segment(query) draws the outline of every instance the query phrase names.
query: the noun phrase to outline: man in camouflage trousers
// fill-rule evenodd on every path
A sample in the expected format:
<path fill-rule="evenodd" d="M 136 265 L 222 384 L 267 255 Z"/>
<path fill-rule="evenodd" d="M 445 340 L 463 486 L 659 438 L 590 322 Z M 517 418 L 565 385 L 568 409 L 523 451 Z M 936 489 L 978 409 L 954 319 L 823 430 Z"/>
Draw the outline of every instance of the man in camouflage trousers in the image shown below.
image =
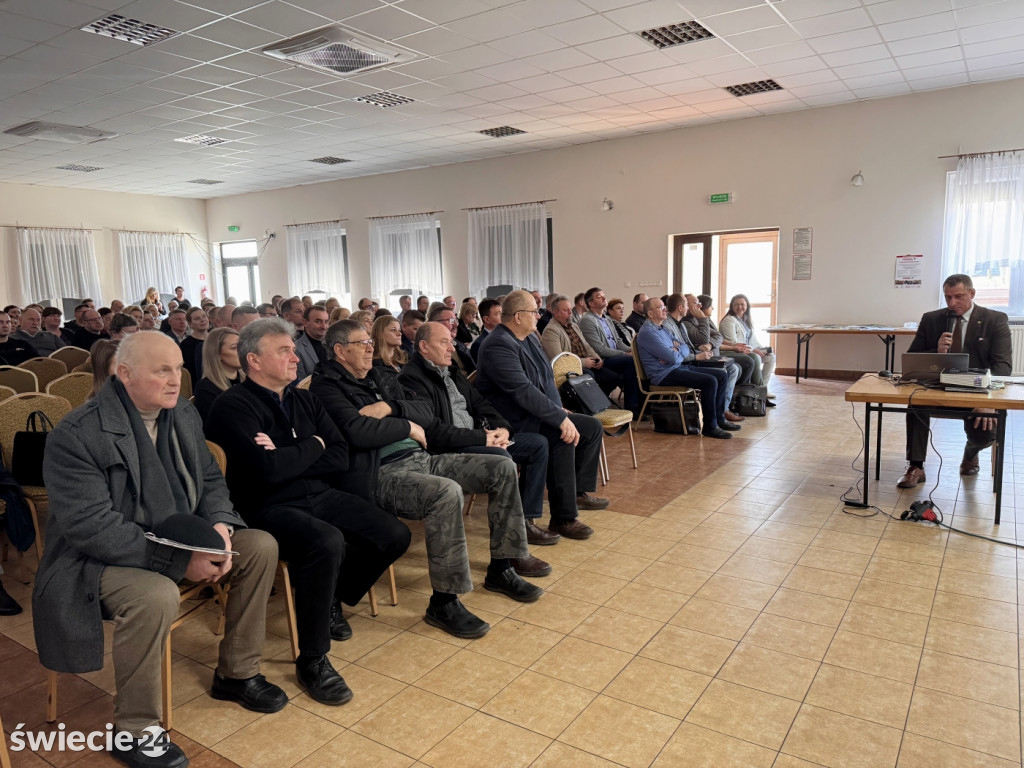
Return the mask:
<path fill-rule="evenodd" d="M 457 598 L 473 589 L 462 515 L 465 493 L 487 493 L 491 557 L 483 587 L 522 602 L 534 602 L 544 591 L 519 577 L 512 561 L 530 556 L 515 464 L 506 456 L 447 453 L 487 441 L 485 431 L 455 427 L 437 420 L 428 401 L 412 400 L 393 375 L 373 366 L 373 343 L 362 325 L 345 319 L 331 326 L 325 339 L 330 358 L 317 366 L 310 388 L 342 432 L 350 447 L 348 470 L 339 477 L 342 489 L 372 501 L 383 509 L 406 519 L 423 520 L 433 594 L 424 621 L 461 638 L 477 638 L 489 631 L 489 625 L 468 611 Z"/>

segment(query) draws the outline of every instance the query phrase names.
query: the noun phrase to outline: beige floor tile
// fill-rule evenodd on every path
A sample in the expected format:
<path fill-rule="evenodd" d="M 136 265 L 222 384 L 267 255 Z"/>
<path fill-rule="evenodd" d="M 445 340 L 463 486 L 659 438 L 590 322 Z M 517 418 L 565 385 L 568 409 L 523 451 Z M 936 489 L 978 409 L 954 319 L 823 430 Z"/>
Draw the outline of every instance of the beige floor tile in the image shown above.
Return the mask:
<path fill-rule="evenodd" d="M 351 731 L 345 731 L 327 744 L 314 752 L 298 764 L 297 768 L 321 768 L 325 766 L 352 768 L 371 765 L 375 768 L 407 768 L 414 763 L 413 758 L 399 753 Z"/>
<path fill-rule="evenodd" d="M 568 633 L 599 607 L 595 604 L 546 591 L 545 595 L 539 600 L 533 603 L 524 604 L 510 613 L 510 618 L 559 632 Z"/>
<path fill-rule="evenodd" d="M 640 616 L 602 607 L 585 620 L 570 633 L 572 636 L 635 654 L 663 627 L 665 623 Z"/>
<path fill-rule="evenodd" d="M 904 734 L 897 768 L 1013 768 L 1020 763 L 1007 761 L 997 757 L 973 751 L 908 732 Z"/>
<path fill-rule="evenodd" d="M 725 512 L 728 505 L 724 505 L 700 524 L 699 529 L 712 528 L 728 532 L 749 535 L 758 529 L 764 518 L 749 516 L 743 516 L 738 514 Z M 770 515 L 770 510 L 765 516 Z"/>
<path fill-rule="evenodd" d="M 783 563 L 794 564 L 800 559 L 806 550 L 806 545 L 799 541 L 795 542 L 764 536 L 762 532 L 767 526 L 776 526 L 767 530 L 776 530 L 780 528 L 806 530 L 796 526 L 774 523 L 763 523 L 758 530 L 758 535 L 754 535 L 738 549 L 738 554 L 770 560 Z M 796 538 L 795 534 L 790 533 L 790 538 Z"/>
<path fill-rule="evenodd" d="M 827 549 L 860 554 L 873 554 L 879 542 L 878 537 L 847 533 L 826 529 L 821 531 L 811 544 L 812 546 Z"/>
<path fill-rule="evenodd" d="M 896 589 L 891 582 L 880 581 L 864 577 L 852 601 L 901 610 L 925 616 L 929 615 L 935 594 L 935 590 L 903 585 Z"/>
<path fill-rule="evenodd" d="M 873 637 L 892 640 L 906 644 L 923 646 L 928 624 L 928 617 L 889 608 L 856 602 L 852 602 L 845 615 L 839 629 Z"/>
<path fill-rule="evenodd" d="M 531 668 L 535 672 L 596 691 L 602 691 L 629 662 L 633 658 L 630 654 L 573 637 L 566 637 L 540 658 Z"/>
<path fill-rule="evenodd" d="M 401 633 L 401 629 L 381 622 L 371 618 L 356 614 L 348 618 L 353 630 L 353 636 L 348 640 L 343 642 L 333 641 L 330 655 L 346 661 L 353 661 L 374 650 Z M 389 603 L 385 603 L 388 610 L 392 607 Z"/>
<path fill-rule="evenodd" d="M 735 648 L 736 642 L 682 627 L 666 626 L 640 651 L 640 656 L 652 659 L 707 675 L 715 675 Z"/>
<path fill-rule="evenodd" d="M 640 558 L 651 560 L 656 559 L 673 547 L 676 541 L 661 537 L 655 537 L 628 532 L 624 534 L 608 545 L 607 549 Z"/>
<path fill-rule="evenodd" d="M 1007 632 L 1017 632 L 1018 624 L 1017 607 L 1011 603 L 937 591 L 931 616 Z"/>
<path fill-rule="evenodd" d="M 961 623 L 932 618 L 924 646 L 928 649 L 993 663 L 1016 667 L 1018 662 L 1018 635 Z"/>
<path fill-rule="evenodd" d="M 259 714 L 239 707 L 236 703 L 216 700 L 209 696 L 199 696 L 180 707 L 174 709 L 174 729 L 196 742 L 208 747 L 212 746 L 259 718 Z"/>
<path fill-rule="evenodd" d="M 557 737 L 595 698 L 595 692 L 548 676 L 527 671 L 492 698 L 480 711 L 551 738 Z"/>
<path fill-rule="evenodd" d="M 255 768 L 279 768 L 293 765 L 317 750 L 342 733 L 343 728 L 296 707 L 287 706 L 281 711 L 272 715 L 265 715 L 218 743 L 214 749 L 217 753 L 238 764 Z"/>
<path fill-rule="evenodd" d="M 477 711 L 420 759 L 422 763 L 439 768 L 492 768 L 497 765 L 507 766 L 511 768 L 526 768 L 552 743 L 549 738 Z"/>
<path fill-rule="evenodd" d="M 904 727 L 913 689 L 913 685 L 841 667 L 833 666 L 827 663 L 822 665 L 806 698 L 806 703 L 836 712 L 860 718 L 899 729 Z"/>
<path fill-rule="evenodd" d="M 522 667 L 469 650 L 461 650 L 418 680 L 416 686 L 469 707 L 479 708 L 523 673 Z"/>
<path fill-rule="evenodd" d="M 604 549 L 597 552 L 576 567 L 580 570 L 600 574 L 613 575 L 617 578 L 628 580 L 632 580 L 653 562 L 653 558 L 640 557 L 608 549 Z"/>
<path fill-rule="evenodd" d="M 407 632 L 390 640 L 383 645 L 359 659 L 359 665 L 377 672 L 407 683 L 413 682 L 457 652 L 458 648 L 445 642 Z"/>
<path fill-rule="evenodd" d="M 648 767 L 678 727 L 680 721 L 622 701 L 600 695 L 566 730 L 559 738 L 561 742 L 589 751 L 630 768 Z"/>
<path fill-rule="evenodd" d="M 355 724 L 352 730 L 376 742 L 418 759 L 474 713 L 472 709 L 414 687 L 409 687 Z"/>
<path fill-rule="evenodd" d="M 891 768 L 895 765 L 900 745 L 902 731 L 805 704 L 801 709 L 782 748 L 782 752 L 831 768 Z"/>
<path fill-rule="evenodd" d="M 606 695 L 680 719 L 684 718 L 711 681 L 712 677 L 649 659 L 635 658 L 602 693 Z"/>
<path fill-rule="evenodd" d="M 634 579 L 635 583 L 648 585 L 670 590 L 686 595 L 690 595 L 696 592 L 705 584 L 709 577 L 707 572 L 701 570 L 659 561 L 653 563 Z"/>
<path fill-rule="evenodd" d="M 555 741 L 545 751 L 530 768 L 618 768 L 618 764 L 612 762 L 586 751 Z"/>
<path fill-rule="evenodd" d="M 927 650 L 923 654 L 917 680 L 917 686 L 983 702 L 1010 709 L 1018 709 L 1020 702 L 1020 689 L 1018 671 L 1014 668 Z"/>
<path fill-rule="evenodd" d="M 717 678 L 759 690 L 799 701 L 803 699 L 811 684 L 819 667 L 819 662 L 746 643 L 740 643 L 718 674 Z"/>
<path fill-rule="evenodd" d="M 750 627 L 759 614 L 757 610 L 715 602 L 692 596 L 688 601 L 670 620 L 670 624 L 687 628 L 733 640 L 740 640 Z"/>
<path fill-rule="evenodd" d="M 800 565 L 858 576 L 862 576 L 870 560 L 870 555 L 866 554 L 844 552 L 816 547 L 808 547 L 797 563 Z"/>
<path fill-rule="evenodd" d="M 765 613 L 827 626 L 838 627 L 849 603 L 845 600 L 782 588 L 775 595 L 765 608 Z"/>
<path fill-rule="evenodd" d="M 859 584 L 860 578 L 856 576 L 813 568 L 795 565 L 781 586 L 791 589 L 849 601 L 855 592 Z"/>
<path fill-rule="evenodd" d="M 629 581 L 587 571 L 573 570 L 560 578 L 549 590 L 553 593 L 599 605 L 604 603 L 625 586 Z"/>
<path fill-rule="evenodd" d="M 790 755 L 779 753 L 773 765 L 773 768 L 818 768 L 822 764 L 816 763 L 812 763 Z"/>
<path fill-rule="evenodd" d="M 679 542 L 658 559 L 662 562 L 666 562 L 700 570 L 714 572 L 731 557 L 732 553 L 719 550 L 712 550 Z"/>
<path fill-rule="evenodd" d="M 752 536 L 752 540 L 763 538 L 792 544 L 807 545 L 812 541 L 816 534 L 814 530 L 801 526 L 765 521 L 758 529 L 756 533 Z"/>
<path fill-rule="evenodd" d="M 1020 718 L 1018 712 L 963 698 L 918 687 L 914 693 L 906 730 L 919 735 L 938 739 L 951 744 L 1014 761 L 1020 761 Z M 941 723 L 943 727 L 936 729 L 936 723 Z"/>
<path fill-rule="evenodd" d="M 719 571 L 719 574 L 761 583 L 778 586 L 785 580 L 793 566 L 789 564 L 737 554 L 732 557 Z"/>
<path fill-rule="evenodd" d="M 940 569 L 935 566 L 928 566 L 920 564 L 909 565 L 901 561 L 875 556 L 871 560 L 865 573 L 866 578 L 930 589 L 934 589 L 938 581 Z"/>
<path fill-rule="evenodd" d="M 953 549 L 947 549 L 942 565 L 945 568 L 981 573 L 1010 578 L 1017 578 L 1017 564 L 1015 558 L 1002 556 L 976 553 Z"/>
<path fill-rule="evenodd" d="M 691 599 L 690 596 L 674 591 L 639 583 L 630 583 L 605 603 L 605 607 L 655 620 L 662 623 L 666 622 L 673 617 L 686 602 Z"/>
<path fill-rule="evenodd" d="M 834 628 L 768 614 L 761 614 L 744 637 L 742 641 L 762 647 L 818 661 L 824 657 L 835 634 Z"/>
<path fill-rule="evenodd" d="M 733 532 L 728 530 L 706 527 L 699 527 L 682 538 L 681 543 L 729 552 L 735 552 L 748 538 L 746 534 Z"/>
<path fill-rule="evenodd" d="M 943 547 L 915 543 L 883 538 L 875 551 L 875 556 L 911 563 L 921 564 L 931 566 L 941 566 L 945 550 Z"/>
<path fill-rule="evenodd" d="M 587 524 L 598 528 L 625 531 L 634 530 L 643 522 L 644 518 L 611 510 L 597 510 L 584 513 Z"/>
<path fill-rule="evenodd" d="M 700 598 L 722 603 L 758 610 L 762 610 L 776 592 L 776 587 L 722 575 L 712 575 L 696 594 Z"/>
<path fill-rule="evenodd" d="M 866 638 L 865 636 L 840 630 L 836 635 L 824 659 L 826 663 L 906 683 L 913 683 L 916 676 L 922 650 L 919 646 L 907 645 L 878 638 Z"/>
<path fill-rule="evenodd" d="M 674 522 L 659 516 L 658 512 L 649 518 L 644 519 L 632 529 L 632 533 L 659 538 L 676 542 L 696 527 L 696 523 Z"/>
<path fill-rule="evenodd" d="M 684 721 L 653 764 L 653 768 L 676 768 L 681 765 L 690 768 L 771 768 L 776 757 L 775 751 Z"/>
<path fill-rule="evenodd" d="M 484 637 L 477 640 L 470 646 L 472 651 L 523 667 L 528 667 L 560 641 L 564 635 L 555 631 L 511 619 L 505 619 L 491 629 Z"/>
<path fill-rule="evenodd" d="M 1016 577 L 1008 578 L 986 574 L 943 568 L 938 584 L 940 591 L 1013 603 L 1017 603 L 1017 586 Z"/>
<path fill-rule="evenodd" d="M 779 750 L 800 706 L 800 702 L 716 679 L 708 687 L 686 718 L 688 722 L 771 749 Z"/>

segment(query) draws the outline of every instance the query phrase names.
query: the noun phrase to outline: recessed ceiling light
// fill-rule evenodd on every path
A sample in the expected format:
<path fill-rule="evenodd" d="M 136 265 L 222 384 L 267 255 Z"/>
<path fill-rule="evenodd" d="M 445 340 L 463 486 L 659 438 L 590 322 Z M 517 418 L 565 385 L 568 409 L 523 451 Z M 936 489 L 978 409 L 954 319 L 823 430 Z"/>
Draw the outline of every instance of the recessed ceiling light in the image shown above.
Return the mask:
<path fill-rule="evenodd" d="M 756 81 L 725 87 L 728 92 L 737 97 L 741 97 L 766 92 L 783 90 L 782 86 L 772 79 Z"/>
<path fill-rule="evenodd" d="M 347 159 L 329 156 L 311 159 L 310 162 L 319 163 L 327 165 L 333 165 L 351 162 L 351 160 Z"/>
<path fill-rule="evenodd" d="M 92 172 L 102 170 L 102 168 L 90 166 L 74 164 L 65 164 L 67 165 L 58 166 L 56 169 L 80 172 Z"/>
<path fill-rule="evenodd" d="M 707 39 L 713 39 L 715 35 L 696 21 L 692 20 L 641 31 L 637 33 L 641 38 L 660 49 Z"/>
<path fill-rule="evenodd" d="M 509 126 L 502 126 L 496 128 L 486 129 L 478 131 L 479 133 L 493 137 L 504 137 L 527 133 L 520 129 Z"/>
<path fill-rule="evenodd" d="M 178 31 L 130 18 L 117 14 L 112 14 L 84 26 L 80 30 L 143 46 L 154 44 L 180 34 Z"/>
<path fill-rule="evenodd" d="M 354 100 L 361 102 L 377 106 L 381 108 L 387 108 L 405 104 L 412 103 L 414 100 L 405 96 L 386 91 L 382 91 L 364 96 L 358 97 Z"/>
<path fill-rule="evenodd" d="M 186 183 L 209 185 L 213 185 L 218 184 L 224 182 L 222 180 L 200 179 L 193 179 L 195 180 L 190 180 Z"/>
<path fill-rule="evenodd" d="M 34 121 L 5 130 L 5 134 L 13 135 L 28 138 L 46 140 L 70 144 L 90 143 L 112 138 L 119 135 L 115 132 L 105 131 L 89 128 Z"/>
<path fill-rule="evenodd" d="M 192 135 L 174 139 L 174 141 L 205 146 L 213 146 L 228 142 L 229 140 L 211 136 L 203 135 Z"/>

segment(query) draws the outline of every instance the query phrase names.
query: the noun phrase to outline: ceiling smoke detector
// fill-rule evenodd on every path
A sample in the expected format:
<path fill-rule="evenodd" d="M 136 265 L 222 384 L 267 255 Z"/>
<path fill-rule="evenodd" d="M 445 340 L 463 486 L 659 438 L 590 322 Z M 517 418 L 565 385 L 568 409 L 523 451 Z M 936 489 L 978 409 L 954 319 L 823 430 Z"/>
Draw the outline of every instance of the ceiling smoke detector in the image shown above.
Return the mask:
<path fill-rule="evenodd" d="M 331 26 L 279 42 L 262 49 L 264 54 L 316 69 L 342 75 L 348 75 L 376 69 L 399 63 L 407 63 L 418 57 L 415 53 L 368 37 L 341 26 Z"/>
<path fill-rule="evenodd" d="M 34 139 L 45 140 L 68 144 L 77 144 L 97 142 L 119 136 L 116 132 L 105 131 L 89 128 L 34 121 L 5 130 L 5 134 Z"/>

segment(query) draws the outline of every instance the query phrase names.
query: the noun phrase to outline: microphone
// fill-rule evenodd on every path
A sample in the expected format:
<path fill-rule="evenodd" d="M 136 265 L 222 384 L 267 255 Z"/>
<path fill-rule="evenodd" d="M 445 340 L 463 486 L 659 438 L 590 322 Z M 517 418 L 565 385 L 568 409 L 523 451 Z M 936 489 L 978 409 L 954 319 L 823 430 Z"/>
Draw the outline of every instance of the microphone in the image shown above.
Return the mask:
<path fill-rule="evenodd" d="M 946 333 L 952 333 L 954 330 L 957 322 L 958 316 L 952 310 L 948 310 L 946 318 Z"/>

